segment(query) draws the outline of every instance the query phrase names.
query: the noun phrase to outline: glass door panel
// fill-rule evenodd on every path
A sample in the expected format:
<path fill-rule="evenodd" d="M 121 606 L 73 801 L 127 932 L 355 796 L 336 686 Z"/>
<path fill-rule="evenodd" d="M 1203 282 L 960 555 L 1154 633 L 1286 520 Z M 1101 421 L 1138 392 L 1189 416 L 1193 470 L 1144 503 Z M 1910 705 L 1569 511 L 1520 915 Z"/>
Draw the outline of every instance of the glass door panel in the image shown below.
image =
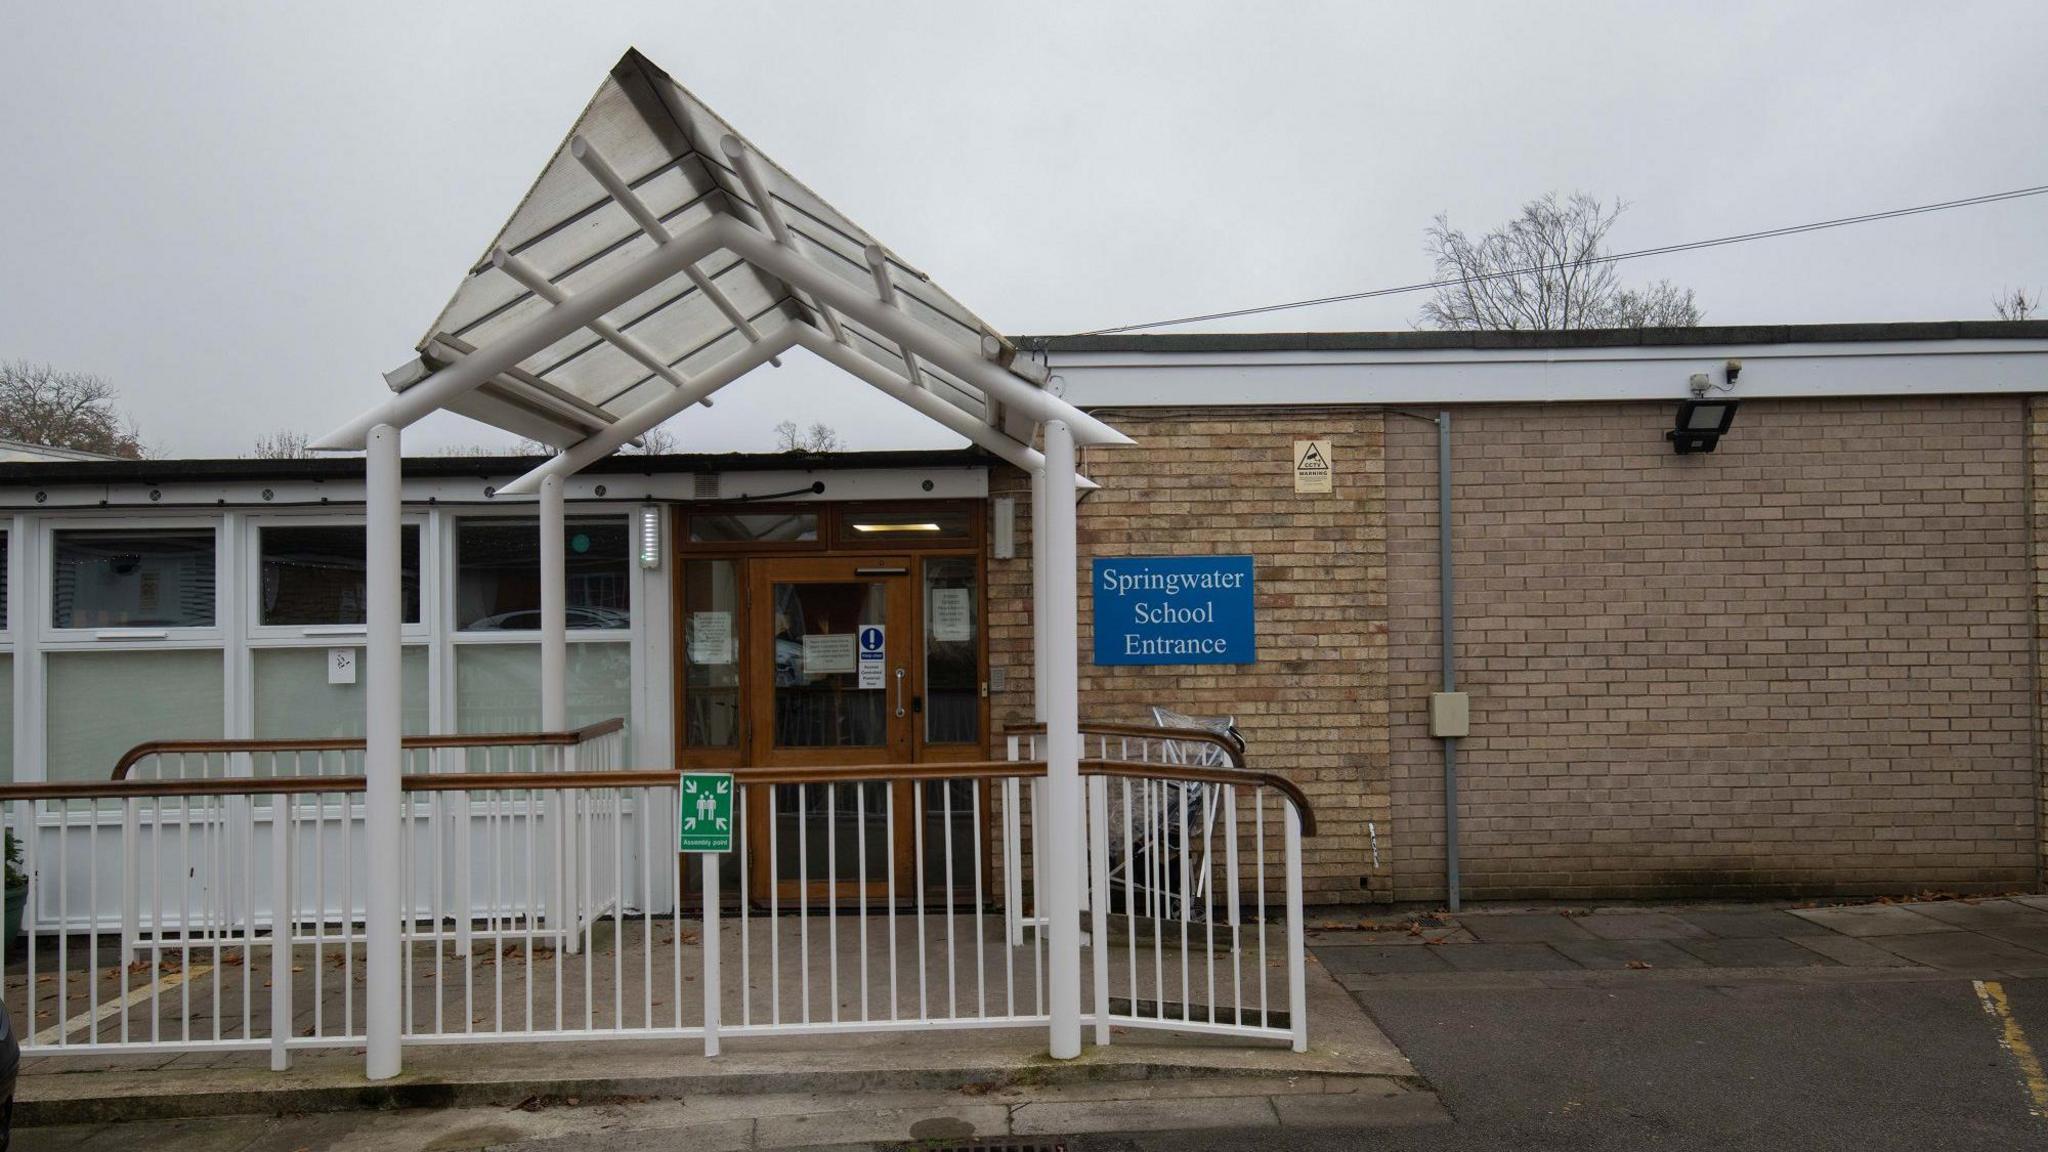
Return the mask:
<path fill-rule="evenodd" d="M 889 741 L 889 667 L 884 659 L 879 681 L 871 671 L 863 675 L 861 642 L 863 627 L 887 624 L 886 585 L 880 582 L 777 582 L 770 584 L 773 621 L 773 742 L 778 748 L 883 748 Z"/>
<path fill-rule="evenodd" d="M 913 745 L 915 623 L 910 563 L 882 558 L 787 557 L 750 561 L 752 726 L 751 766 L 820 768 L 910 762 Z M 767 895 L 770 872 L 782 898 L 793 898 L 802 884 L 813 897 L 885 894 L 891 874 L 909 862 L 910 827 L 904 820 L 911 798 L 906 786 L 849 781 L 749 789 L 750 837 L 758 866 L 756 898 Z"/>

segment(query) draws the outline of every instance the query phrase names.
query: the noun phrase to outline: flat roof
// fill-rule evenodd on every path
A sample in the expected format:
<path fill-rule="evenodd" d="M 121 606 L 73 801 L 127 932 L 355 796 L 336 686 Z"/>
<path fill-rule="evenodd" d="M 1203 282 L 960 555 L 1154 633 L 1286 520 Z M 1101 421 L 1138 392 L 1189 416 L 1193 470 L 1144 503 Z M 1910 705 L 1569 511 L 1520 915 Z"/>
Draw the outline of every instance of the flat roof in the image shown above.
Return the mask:
<path fill-rule="evenodd" d="M 23 462 L 0 462 L 0 483 L 136 483 L 162 481 L 361 480 L 365 462 L 358 456 L 324 456 L 302 459 L 216 459 L 184 458 Z M 977 447 L 954 449 L 817 453 L 807 452 L 635 455 L 611 455 L 582 470 L 595 475 L 660 475 L 760 471 L 835 471 L 987 466 L 998 458 Z M 548 459 L 543 456 L 407 456 L 402 467 L 407 479 L 491 478 L 523 474 Z"/>
<path fill-rule="evenodd" d="M 1959 340 L 2048 339 L 2048 320 L 1709 326 L 1670 328 L 1483 331 L 1436 331 L 1204 333 L 1141 333 L 1017 336 L 1019 347 L 1043 353 L 1147 352 L 1162 353 L 1589 349 L 1601 348 L 1713 346 Z"/>

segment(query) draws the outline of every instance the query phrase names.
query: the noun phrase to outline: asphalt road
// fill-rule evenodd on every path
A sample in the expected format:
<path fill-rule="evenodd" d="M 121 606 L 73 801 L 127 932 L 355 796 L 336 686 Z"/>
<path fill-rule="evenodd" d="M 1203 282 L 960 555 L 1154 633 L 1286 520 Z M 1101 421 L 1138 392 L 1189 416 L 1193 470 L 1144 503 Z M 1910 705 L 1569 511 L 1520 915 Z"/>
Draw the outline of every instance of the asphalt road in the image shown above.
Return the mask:
<path fill-rule="evenodd" d="M 1139 1149 L 1612 1150 L 2001 1150 L 2048 1147 L 2048 1117 L 2035 1115 L 2020 1063 L 1999 1042 L 2003 1030 L 1966 979 L 1799 983 L 1703 977 L 1700 981 L 1567 989 L 1462 989 L 1360 993 L 1360 999 L 1436 1088 L 1454 1119 L 1449 1125 L 1374 1130 L 1165 1133 L 1074 1140 L 1075 1152 Z M 2013 1014 L 2037 1052 L 2048 1058 L 2048 979 L 2003 982 Z"/>

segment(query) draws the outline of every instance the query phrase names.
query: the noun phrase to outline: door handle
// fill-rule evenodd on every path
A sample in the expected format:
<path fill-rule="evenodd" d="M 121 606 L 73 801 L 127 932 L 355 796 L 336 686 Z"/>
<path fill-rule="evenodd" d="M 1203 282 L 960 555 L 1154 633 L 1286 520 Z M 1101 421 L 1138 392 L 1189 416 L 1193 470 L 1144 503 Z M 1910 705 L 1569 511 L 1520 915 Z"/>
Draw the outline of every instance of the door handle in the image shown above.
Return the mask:
<path fill-rule="evenodd" d="M 896 691 L 896 699 L 895 716 L 902 719 L 906 714 L 904 698 L 906 669 L 900 665 L 895 669 Z"/>

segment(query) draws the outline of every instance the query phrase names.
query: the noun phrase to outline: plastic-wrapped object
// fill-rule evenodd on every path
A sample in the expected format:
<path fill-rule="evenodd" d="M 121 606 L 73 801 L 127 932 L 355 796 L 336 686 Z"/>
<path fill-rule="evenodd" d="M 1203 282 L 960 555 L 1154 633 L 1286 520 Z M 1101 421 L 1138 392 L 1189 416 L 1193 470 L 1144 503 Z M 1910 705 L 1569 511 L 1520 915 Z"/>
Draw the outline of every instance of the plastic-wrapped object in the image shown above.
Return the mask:
<path fill-rule="evenodd" d="M 1234 716 L 1204 717 L 1184 713 L 1161 706 L 1153 706 L 1152 711 L 1155 726 L 1163 728 L 1182 728 L 1204 730 L 1220 736 L 1231 742 L 1241 755 L 1246 746 L 1242 735 L 1235 725 Z M 1229 766 L 1230 760 L 1223 750 L 1207 742 L 1188 741 L 1179 743 L 1178 747 L 1184 759 L 1179 762 L 1203 766 Z"/>

